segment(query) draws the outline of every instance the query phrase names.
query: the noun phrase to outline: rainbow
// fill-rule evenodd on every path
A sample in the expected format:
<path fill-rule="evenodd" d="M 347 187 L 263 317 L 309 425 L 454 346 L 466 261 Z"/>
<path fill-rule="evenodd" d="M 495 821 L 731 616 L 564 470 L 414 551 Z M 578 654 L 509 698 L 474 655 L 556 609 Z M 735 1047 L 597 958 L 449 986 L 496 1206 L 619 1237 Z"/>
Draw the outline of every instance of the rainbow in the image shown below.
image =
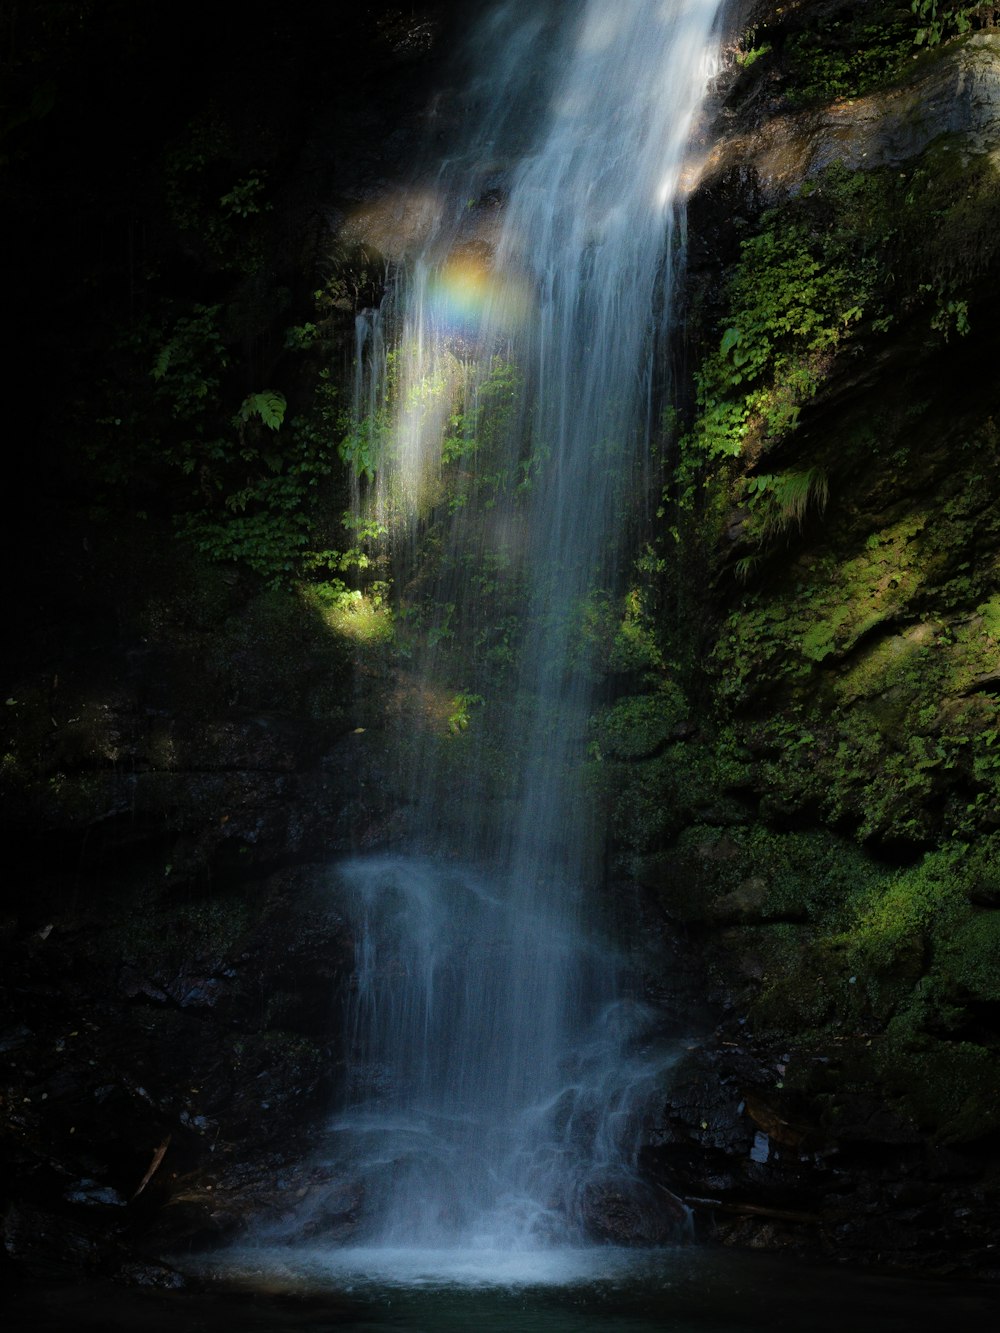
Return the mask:
<path fill-rule="evenodd" d="M 492 333 L 510 333 L 527 323 L 535 304 L 527 281 L 518 273 L 497 273 L 478 255 L 465 254 L 450 257 L 429 280 L 428 295 L 433 322 L 448 332 L 470 336 Z"/>

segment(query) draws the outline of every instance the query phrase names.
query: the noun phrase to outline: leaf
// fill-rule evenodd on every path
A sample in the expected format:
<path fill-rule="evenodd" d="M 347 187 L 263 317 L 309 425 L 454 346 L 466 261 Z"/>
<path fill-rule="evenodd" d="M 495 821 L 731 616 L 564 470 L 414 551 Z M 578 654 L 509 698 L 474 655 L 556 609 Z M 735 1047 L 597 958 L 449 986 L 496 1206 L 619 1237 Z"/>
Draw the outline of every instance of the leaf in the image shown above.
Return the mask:
<path fill-rule="evenodd" d="M 165 375 L 169 366 L 175 347 L 174 340 L 164 345 L 157 357 L 152 372 L 152 377 L 159 382 Z"/>
<path fill-rule="evenodd" d="M 247 396 L 241 406 L 238 416 L 241 421 L 246 423 L 254 416 L 258 416 L 266 427 L 272 430 L 278 430 L 282 424 L 287 406 L 287 401 L 282 393 L 272 390 L 264 390 Z"/>
<path fill-rule="evenodd" d="M 741 341 L 742 334 L 739 329 L 733 327 L 726 330 L 721 342 L 720 349 L 722 355 L 725 356 Z"/>

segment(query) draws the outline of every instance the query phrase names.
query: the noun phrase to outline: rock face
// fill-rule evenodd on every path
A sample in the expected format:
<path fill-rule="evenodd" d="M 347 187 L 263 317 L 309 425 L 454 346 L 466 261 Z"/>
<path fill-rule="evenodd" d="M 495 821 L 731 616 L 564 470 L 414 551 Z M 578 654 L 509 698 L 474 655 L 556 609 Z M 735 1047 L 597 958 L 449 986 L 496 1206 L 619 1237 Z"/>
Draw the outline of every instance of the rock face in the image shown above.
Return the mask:
<path fill-rule="evenodd" d="M 227 892 L 116 899 L 114 923 L 101 920 L 92 904 L 61 911 L 40 931 L 7 930 L 3 941 L 5 1029 L 3 1033 L 6 1209 L 3 1227 L 6 1260 L 36 1279 L 115 1274 L 140 1244 L 154 1253 L 222 1240 L 252 1216 L 273 1216 L 290 1196 L 282 1177 L 306 1154 L 308 1125 L 330 1104 L 340 1060 L 336 999 L 354 966 L 349 937 L 332 901 L 326 865 L 284 871 Z"/>
<path fill-rule="evenodd" d="M 1000 129 L 1000 35 L 985 31 L 915 67 L 913 77 L 886 90 L 840 99 L 795 112 L 779 112 L 762 121 L 756 118 L 752 108 L 733 108 L 733 126 L 713 146 L 702 171 L 707 178 L 736 169 L 756 176 L 764 202 L 773 205 L 836 162 L 853 171 L 870 171 L 914 163 L 942 135 L 955 135 L 962 153 L 996 155 Z"/>
<path fill-rule="evenodd" d="M 639 589 L 626 631 L 648 626 L 664 658 L 638 693 L 632 676 L 595 730 L 623 862 L 647 889 L 653 939 L 683 938 L 673 982 L 662 980 L 659 943 L 647 961 L 651 988 L 698 1035 L 651 1128 L 644 1159 L 651 1173 L 692 1206 L 699 1231 L 728 1243 L 844 1255 L 856 1260 L 997 1274 L 988 1225 L 998 1190 L 998 1002 L 996 882 L 1000 770 L 997 766 L 1000 529 L 993 304 L 1000 290 L 997 136 L 1000 40 L 987 28 L 922 49 L 895 10 L 875 5 L 758 10 L 720 87 L 719 136 L 690 203 L 688 319 L 682 338 L 694 385 L 675 423 L 666 518 L 674 533 L 660 582 Z"/>

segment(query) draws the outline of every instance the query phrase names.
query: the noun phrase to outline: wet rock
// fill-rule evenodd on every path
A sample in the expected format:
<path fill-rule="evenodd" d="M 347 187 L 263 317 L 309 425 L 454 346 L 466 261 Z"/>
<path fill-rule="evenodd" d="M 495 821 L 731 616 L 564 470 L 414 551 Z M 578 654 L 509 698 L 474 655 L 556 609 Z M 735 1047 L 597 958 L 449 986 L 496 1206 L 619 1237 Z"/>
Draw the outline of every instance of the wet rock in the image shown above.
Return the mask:
<path fill-rule="evenodd" d="M 143 1244 L 159 1252 L 173 1253 L 214 1248 L 232 1239 L 239 1231 L 244 1218 L 239 1208 L 218 1207 L 211 1194 L 198 1191 L 177 1191 L 157 1214 L 154 1225 L 150 1227 L 143 1237 Z"/>
<path fill-rule="evenodd" d="M 22 1024 L 5 1029 L 0 1035 L 0 1055 L 9 1053 L 25 1046 L 31 1039 L 33 1035 L 32 1031 L 27 1025 Z"/>
<path fill-rule="evenodd" d="M 157 1252 L 213 1248 L 251 1230 L 264 1225 L 290 1243 L 318 1238 L 338 1243 L 349 1238 L 356 1229 L 364 1192 L 359 1182 L 337 1176 L 332 1169 L 307 1162 L 300 1153 L 273 1152 L 253 1155 L 243 1162 L 218 1162 L 212 1170 L 178 1181 L 165 1207 L 153 1217 L 143 1237 L 143 1246 Z"/>
<path fill-rule="evenodd" d="M 817 1117 L 822 1106 L 801 1091 L 833 1064 L 840 1070 L 845 1055 L 835 1042 L 821 1060 L 814 1051 L 809 1062 L 795 1050 L 766 1050 L 747 1032 L 742 1045 L 710 1045 L 688 1056 L 648 1133 L 640 1160 L 646 1172 L 693 1207 L 696 1234 L 730 1245 L 831 1254 L 907 1267 L 921 1260 L 943 1271 L 977 1271 L 990 1263 L 989 1215 L 1000 1174 L 995 1155 L 928 1144 L 915 1125 L 881 1102 L 876 1091 L 846 1093 L 834 1079 L 836 1112 Z M 778 1086 L 788 1076 L 799 1090 Z"/>
<path fill-rule="evenodd" d="M 289 1239 L 309 1240 L 320 1236 L 331 1243 L 340 1244 L 350 1239 L 360 1226 L 365 1198 L 365 1189 L 362 1181 L 350 1179 L 335 1179 L 331 1182 L 328 1174 L 313 1172 L 312 1177 L 302 1180 L 294 1178 L 286 1184 L 284 1195 L 285 1208 L 289 1213 Z"/>
<path fill-rule="evenodd" d="M 106 1209 L 87 1210 L 84 1217 L 78 1208 L 71 1213 L 25 1203 L 7 1204 L 0 1221 L 0 1239 L 4 1255 L 15 1265 L 18 1272 L 34 1282 L 61 1282 L 97 1273 L 108 1254 L 116 1252 L 124 1230 L 123 1222 L 110 1220 Z"/>
<path fill-rule="evenodd" d="M 122 1265 L 114 1275 L 115 1281 L 124 1285 L 138 1287 L 177 1291 L 189 1286 L 187 1280 L 182 1273 L 166 1264 L 147 1262 L 131 1262 Z"/>
<path fill-rule="evenodd" d="M 578 1206 L 583 1227 L 590 1236 L 599 1241 L 619 1245 L 660 1245 L 679 1238 L 687 1228 L 688 1214 L 680 1200 L 663 1189 L 653 1190 L 646 1183 L 618 1173 L 609 1173 L 587 1180 L 580 1194 Z"/>
<path fill-rule="evenodd" d="M 836 161 L 853 170 L 870 170 L 911 161 L 942 135 L 955 135 L 966 153 L 994 153 L 1000 136 L 1000 37 L 993 33 L 978 33 L 940 53 L 923 74 L 908 84 L 850 100 L 836 100 L 817 109 L 770 117 L 748 130 L 723 135 L 708 159 L 702 180 L 723 177 L 736 169 L 753 174 L 764 205 L 773 204 Z"/>
<path fill-rule="evenodd" d="M 64 1197 L 67 1202 L 88 1206 L 117 1207 L 124 1207 L 126 1202 L 118 1192 L 110 1186 L 101 1184 L 94 1180 L 81 1180 L 64 1193 Z"/>

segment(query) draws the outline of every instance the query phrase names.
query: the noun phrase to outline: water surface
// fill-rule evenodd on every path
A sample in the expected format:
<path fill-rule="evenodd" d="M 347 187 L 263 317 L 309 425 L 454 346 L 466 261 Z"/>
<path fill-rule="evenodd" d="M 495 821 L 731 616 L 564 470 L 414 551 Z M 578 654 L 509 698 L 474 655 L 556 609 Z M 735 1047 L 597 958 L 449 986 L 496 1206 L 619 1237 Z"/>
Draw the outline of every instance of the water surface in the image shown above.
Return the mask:
<path fill-rule="evenodd" d="M 93 1330 L 204 1333 L 235 1329 L 248 1333 L 507 1333 L 727 1333 L 925 1333 L 992 1328 L 1000 1312 L 1000 1290 L 972 1282 L 912 1279 L 801 1264 L 773 1256 L 684 1248 L 639 1252 L 605 1248 L 494 1255 L 484 1251 L 244 1249 L 195 1265 L 208 1282 L 205 1292 L 158 1293 L 99 1286 L 60 1289 L 18 1297 L 2 1312 L 5 1333 Z"/>

